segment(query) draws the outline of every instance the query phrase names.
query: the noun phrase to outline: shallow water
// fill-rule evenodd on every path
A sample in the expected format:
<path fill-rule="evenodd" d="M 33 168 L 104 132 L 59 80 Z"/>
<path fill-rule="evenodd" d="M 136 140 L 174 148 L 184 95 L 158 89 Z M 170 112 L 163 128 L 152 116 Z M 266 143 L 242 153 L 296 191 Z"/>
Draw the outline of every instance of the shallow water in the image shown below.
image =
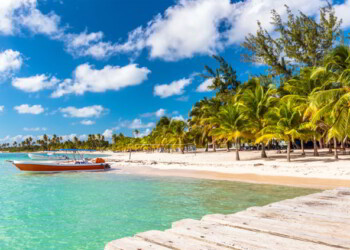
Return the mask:
<path fill-rule="evenodd" d="M 102 249 L 106 243 L 117 238 L 133 235 L 138 232 L 154 229 L 162 230 L 171 227 L 171 222 L 186 218 L 199 219 L 206 214 L 215 213 L 233 213 L 254 206 L 259 206 L 285 199 L 312 193 L 318 190 L 265 185 L 261 185 L 222 181 L 215 181 L 185 178 L 166 178 L 111 174 L 112 173 L 71 173 L 49 174 L 29 174 L 21 173 L 4 160 L 28 159 L 26 154 L 0 154 L 0 249 Z"/>

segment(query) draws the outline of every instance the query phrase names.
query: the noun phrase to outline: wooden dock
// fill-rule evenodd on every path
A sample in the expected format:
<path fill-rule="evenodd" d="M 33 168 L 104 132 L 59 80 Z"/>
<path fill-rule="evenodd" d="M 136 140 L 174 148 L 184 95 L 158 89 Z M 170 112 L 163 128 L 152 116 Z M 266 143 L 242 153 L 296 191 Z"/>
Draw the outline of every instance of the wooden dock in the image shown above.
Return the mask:
<path fill-rule="evenodd" d="M 312 249 L 316 250 L 325 249 L 350 249 L 350 189 L 342 188 L 334 190 L 329 190 L 319 193 L 273 203 L 263 207 L 253 207 L 238 213 L 227 215 L 216 214 L 204 216 L 201 220 L 186 219 L 173 223 L 172 228 L 165 231 L 150 231 L 137 234 L 133 237 L 122 238 L 111 242 L 106 245 L 105 250 L 136 250 L 157 249 L 161 250 L 172 249 L 202 250 L 223 249 L 294 249 L 303 250 Z"/>

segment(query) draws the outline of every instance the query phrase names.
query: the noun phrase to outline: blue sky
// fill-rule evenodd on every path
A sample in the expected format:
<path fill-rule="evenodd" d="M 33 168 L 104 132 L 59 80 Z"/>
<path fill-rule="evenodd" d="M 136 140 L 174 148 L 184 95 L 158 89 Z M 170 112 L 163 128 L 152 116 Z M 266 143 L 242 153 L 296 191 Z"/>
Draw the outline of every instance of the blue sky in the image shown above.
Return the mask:
<path fill-rule="evenodd" d="M 266 29 L 271 30 L 270 19 L 270 9 L 277 9 L 284 17 L 285 11 L 283 5 L 287 2 L 293 11 L 301 10 L 306 13 L 317 17 L 318 9 L 327 3 L 323 0 L 311 0 L 306 3 L 302 0 L 286 1 L 262 0 L 249 0 L 237 3 L 226 0 L 133 0 L 127 1 L 95 0 L 1 0 L 0 8 L 0 143 L 18 141 L 28 136 L 38 137 L 44 133 L 62 135 L 67 139 L 76 135 L 83 139 L 89 134 L 102 133 L 108 138 L 113 133 L 121 133 L 131 135 L 133 129 L 139 129 L 144 135 L 152 128 L 161 115 L 167 115 L 176 119 L 187 119 L 188 112 L 197 100 L 213 94 L 205 89 L 206 83 L 197 74 L 202 73 L 205 65 L 216 67 L 216 62 L 209 56 L 219 54 L 228 60 L 237 71 L 240 80 L 244 81 L 250 76 L 264 71 L 264 67 L 242 63 L 240 56 L 242 50 L 239 45 L 247 34 L 256 30 L 256 20 L 261 20 Z M 337 15 L 343 18 L 343 28 L 348 29 L 350 22 L 350 2 L 334 1 Z"/>

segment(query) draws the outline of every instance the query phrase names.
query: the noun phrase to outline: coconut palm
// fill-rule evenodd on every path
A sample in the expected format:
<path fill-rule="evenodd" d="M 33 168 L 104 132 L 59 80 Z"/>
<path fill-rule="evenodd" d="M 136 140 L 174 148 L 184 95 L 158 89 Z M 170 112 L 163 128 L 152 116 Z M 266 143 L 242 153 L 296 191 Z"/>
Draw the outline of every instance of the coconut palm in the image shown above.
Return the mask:
<path fill-rule="evenodd" d="M 263 128 L 267 126 L 267 121 L 265 117 L 270 108 L 276 104 L 278 100 L 276 96 L 277 91 L 275 86 L 271 85 L 265 89 L 261 84 L 259 78 L 253 78 L 246 83 L 246 88 L 244 88 L 238 93 L 241 95 L 240 100 L 244 108 L 244 112 L 249 119 L 248 120 L 252 129 L 253 129 L 255 134 L 258 134 Z M 261 157 L 266 158 L 267 156 L 265 150 L 265 145 L 266 144 L 262 143 L 262 148 Z"/>
<path fill-rule="evenodd" d="M 300 75 L 294 77 L 285 83 L 284 89 L 288 94 L 282 98 L 283 101 L 292 100 L 294 104 L 299 110 L 303 115 L 301 122 L 306 122 L 310 121 L 310 117 L 317 111 L 317 107 L 311 103 L 310 96 L 315 93 L 321 90 L 322 86 L 323 79 L 312 77 L 315 69 L 310 67 L 307 67 L 300 70 Z M 325 128 L 321 126 L 311 126 L 309 123 L 308 127 L 313 129 L 314 132 L 311 138 L 305 137 L 300 138 L 301 140 L 302 154 L 304 155 L 303 145 L 305 140 L 313 139 L 314 156 L 318 156 L 317 139 Z"/>
<path fill-rule="evenodd" d="M 267 115 L 269 121 L 269 125 L 262 129 L 260 133 L 260 136 L 257 140 L 257 142 L 267 142 L 273 139 L 282 140 L 287 143 L 287 160 L 290 161 L 291 145 L 296 138 L 301 138 L 306 132 L 308 130 L 300 126 L 300 121 L 302 117 L 302 113 L 296 108 L 291 100 L 285 101 L 281 101 L 278 106 L 271 109 Z"/>
<path fill-rule="evenodd" d="M 169 125 L 167 136 L 169 144 L 173 144 L 175 148 L 178 147 L 180 147 L 182 153 L 184 153 L 185 146 L 187 143 L 187 125 L 184 121 L 176 120 L 172 120 L 170 124 Z"/>
<path fill-rule="evenodd" d="M 249 137 L 248 129 L 247 124 L 247 118 L 242 111 L 242 105 L 239 103 L 232 103 L 222 106 L 217 114 L 209 119 L 208 118 L 208 122 L 214 124 L 213 126 L 217 126 L 209 133 L 219 139 L 222 139 L 228 141 L 234 141 L 236 145 L 236 160 L 239 161 L 240 159 L 239 152 L 240 148 L 239 146 L 241 138 L 245 138 Z M 215 125 L 220 124 L 220 127 Z"/>
<path fill-rule="evenodd" d="M 326 120 L 330 120 L 328 123 L 329 127 L 328 136 L 328 141 L 332 138 L 334 138 L 334 145 L 336 148 L 336 138 L 342 141 L 349 135 L 349 126 L 350 106 L 349 107 L 350 99 L 350 48 L 346 46 L 337 46 L 325 59 L 325 66 L 315 69 L 313 75 L 314 78 L 323 78 L 324 82 L 322 86 L 322 90 L 312 94 L 310 97 L 314 106 L 317 107 L 317 111 L 313 114 L 312 119 L 313 123 L 321 123 Z M 337 152 L 335 152 L 335 158 L 337 158 Z"/>

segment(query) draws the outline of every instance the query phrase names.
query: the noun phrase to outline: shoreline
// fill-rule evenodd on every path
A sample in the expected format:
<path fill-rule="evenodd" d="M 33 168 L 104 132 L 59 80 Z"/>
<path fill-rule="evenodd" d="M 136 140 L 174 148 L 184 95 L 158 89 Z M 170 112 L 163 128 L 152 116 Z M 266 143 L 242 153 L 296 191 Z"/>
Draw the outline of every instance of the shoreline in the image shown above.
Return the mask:
<path fill-rule="evenodd" d="M 105 154 L 110 155 L 104 159 L 111 164 L 113 169 L 118 170 L 109 172 L 116 174 L 129 174 L 153 176 L 166 177 L 179 177 L 234 181 L 261 184 L 267 184 L 320 189 L 331 189 L 339 187 L 350 187 L 350 154 L 339 155 L 339 160 L 334 160 L 332 155 L 328 153 L 328 149 L 320 150 L 320 157 L 314 157 L 311 150 L 306 151 L 306 156 L 301 157 L 299 151 L 296 149 L 292 155 L 292 162 L 287 162 L 283 154 L 277 154 L 272 151 L 268 151 L 269 158 L 261 160 L 259 151 L 240 151 L 242 160 L 238 162 L 234 160 L 234 152 L 227 152 L 223 151 L 215 152 L 202 152 L 182 154 L 176 153 L 158 153 L 132 152 L 130 161 L 129 159 L 129 153 L 117 152 L 95 152 L 95 154 Z"/>
<path fill-rule="evenodd" d="M 174 177 L 191 178 L 211 180 L 232 181 L 248 183 L 274 185 L 294 187 L 326 190 L 341 187 L 350 187 L 350 180 L 315 178 L 304 177 L 282 176 L 275 176 L 252 174 L 238 174 L 215 172 L 215 171 L 172 169 L 158 169 L 147 166 L 139 167 L 119 167 L 115 163 L 110 172 L 112 174 L 126 174 L 142 176 L 163 177 Z"/>

